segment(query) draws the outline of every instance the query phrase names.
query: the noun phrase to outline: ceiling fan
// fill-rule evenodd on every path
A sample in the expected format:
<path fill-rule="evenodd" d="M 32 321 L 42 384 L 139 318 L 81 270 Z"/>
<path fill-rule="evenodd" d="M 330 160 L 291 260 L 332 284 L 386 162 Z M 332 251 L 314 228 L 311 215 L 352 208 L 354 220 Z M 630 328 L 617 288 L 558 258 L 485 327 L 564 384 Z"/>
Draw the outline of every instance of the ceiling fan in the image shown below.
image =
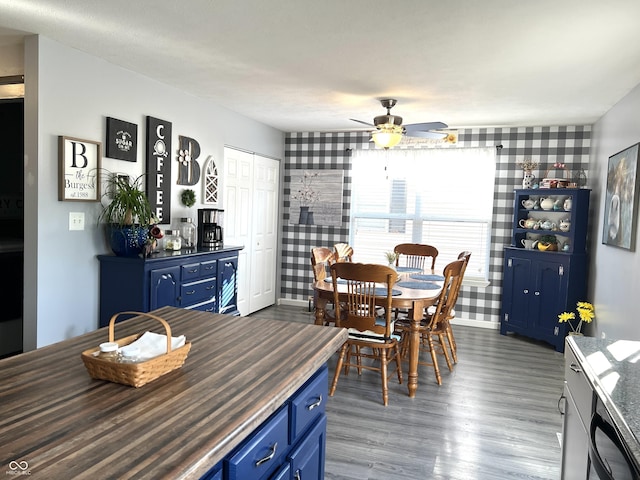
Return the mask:
<path fill-rule="evenodd" d="M 386 115 L 375 116 L 373 124 L 363 121 L 355 119 L 350 120 L 375 128 L 372 132 L 372 140 L 379 146 L 386 149 L 390 148 L 398 144 L 404 135 L 411 137 L 416 137 L 432 139 L 441 139 L 446 137 L 448 133 L 434 131 L 434 130 L 447 128 L 449 126 L 442 122 L 431 122 L 402 125 L 402 117 L 394 115 L 390 113 L 392 107 L 396 105 L 397 99 L 381 99 L 380 101 L 383 107 L 387 109 Z"/>

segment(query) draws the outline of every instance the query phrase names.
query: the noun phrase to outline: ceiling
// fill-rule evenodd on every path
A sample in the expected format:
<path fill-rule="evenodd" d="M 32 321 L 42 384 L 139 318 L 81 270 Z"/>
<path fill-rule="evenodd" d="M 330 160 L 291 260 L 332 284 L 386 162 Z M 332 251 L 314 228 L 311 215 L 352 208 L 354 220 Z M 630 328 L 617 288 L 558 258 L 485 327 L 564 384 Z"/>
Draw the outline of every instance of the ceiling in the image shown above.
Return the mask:
<path fill-rule="evenodd" d="M 384 114 L 379 98 L 398 98 L 393 113 L 404 117 L 404 123 L 442 121 L 453 127 L 569 125 L 593 123 L 640 82 L 640 2 L 636 0 L 481 0 L 447 2 L 428 0 L 188 0 L 6 0 L 0 3 L 0 75 L 8 75 L 2 48 L 20 41 L 23 33 L 38 33 L 212 102 L 284 131 L 321 131 L 360 130 L 363 126 L 348 119 L 353 118 L 371 122 L 375 115 Z"/>

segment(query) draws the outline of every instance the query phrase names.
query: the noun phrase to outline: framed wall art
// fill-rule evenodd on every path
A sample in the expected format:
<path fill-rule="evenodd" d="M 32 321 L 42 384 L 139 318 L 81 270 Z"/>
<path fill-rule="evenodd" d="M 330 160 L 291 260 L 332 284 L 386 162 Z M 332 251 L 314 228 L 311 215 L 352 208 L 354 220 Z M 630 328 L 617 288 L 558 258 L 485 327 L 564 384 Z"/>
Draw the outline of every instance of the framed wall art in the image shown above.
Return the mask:
<path fill-rule="evenodd" d="M 604 244 L 619 247 L 633 251 L 635 247 L 635 235 L 637 219 L 636 213 L 638 200 L 638 158 L 640 142 L 610 157 L 608 163 L 602 242 Z"/>
<path fill-rule="evenodd" d="M 290 217 L 290 224 L 305 225 L 335 226 L 339 228 L 342 224 L 343 171 L 330 170 L 294 170 L 290 174 L 291 178 L 290 182 L 291 188 L 289 213 Z"/>
<path fill-rule="evenodd" d="M 102 143 L 65 136 L 59 136 L 59 201 L 100 201 L 100 189 L 99 174 L 101 166 L 102 150 Z"/>
<path fill-rule="evenodd" d="M 137 143 L 137 125 L 135 124 L 109 117 L 106 118 L 106 156 L 110 158 L 118 159 L 136 163 Z"/>

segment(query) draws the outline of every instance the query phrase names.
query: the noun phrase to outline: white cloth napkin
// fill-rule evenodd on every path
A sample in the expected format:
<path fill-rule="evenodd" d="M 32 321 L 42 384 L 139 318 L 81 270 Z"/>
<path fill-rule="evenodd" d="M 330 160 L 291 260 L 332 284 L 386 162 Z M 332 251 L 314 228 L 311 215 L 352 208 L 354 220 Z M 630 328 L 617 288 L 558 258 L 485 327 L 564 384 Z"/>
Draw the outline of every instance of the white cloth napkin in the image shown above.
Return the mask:
<path fill-rule="evenodd" d="M 151 332 L 146 332 L 135 341 L 128 345 L 121 347 L 120 350 L 123 355 L 126 355 L 128 350 L 139 350 L 138 357 L 138 361 L 145 361 L 150 359 L 167 353 L 167 339 L 166 335 L 159 334 Z M 171 342 L 172 350 L 182 347 L 186 341 L 186 337 L 182 335 L 178 337 L 172 337 Z"/>

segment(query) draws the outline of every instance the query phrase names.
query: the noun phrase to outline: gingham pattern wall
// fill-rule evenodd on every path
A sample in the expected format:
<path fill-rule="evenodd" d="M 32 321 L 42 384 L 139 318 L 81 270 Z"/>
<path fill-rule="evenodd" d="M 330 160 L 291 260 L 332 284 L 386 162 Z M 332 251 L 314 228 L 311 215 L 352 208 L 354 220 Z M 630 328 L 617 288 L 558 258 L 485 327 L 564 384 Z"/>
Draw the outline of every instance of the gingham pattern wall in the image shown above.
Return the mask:
<path fill-rule="evenodd" d="M 282 255 L 282 279 L 281 298 L 306 301 L 311 294 L 312 274 L 310 264 L 310 249 L 316 246 L 329 246 L 349 240 L 349 216 L 351 193 L 351 149 L 372 149 L 367 132 L 315 133 L 287 133 L 285 151 L 283 203 L 284 209 Z M 465 129 L 459 131 L 457 147 L 472 147 L 501 146 L 497 151 L 491 251 L 489 273 L 489 286 L 485 288 L 463 287 L 456 306 L 457 317 L 481 321 L 499 322 L 503 264 L 503 248 L 511 243 L 514 189 L 521 188 L 522 170 L 517 163 L 527 159 L 538 163 L 538 170 L 533 172 L 539 180 L 555 162 L 564 163 L 568 171 L 575 172 L 583 170 L 588 177 L 591 131 L 591 126 L 558 126 L 554 127 L 532 127 Z M 342 227 L 289 224 L 289 206 L 291 170 L 335 169 L 344 171 Z"/>

